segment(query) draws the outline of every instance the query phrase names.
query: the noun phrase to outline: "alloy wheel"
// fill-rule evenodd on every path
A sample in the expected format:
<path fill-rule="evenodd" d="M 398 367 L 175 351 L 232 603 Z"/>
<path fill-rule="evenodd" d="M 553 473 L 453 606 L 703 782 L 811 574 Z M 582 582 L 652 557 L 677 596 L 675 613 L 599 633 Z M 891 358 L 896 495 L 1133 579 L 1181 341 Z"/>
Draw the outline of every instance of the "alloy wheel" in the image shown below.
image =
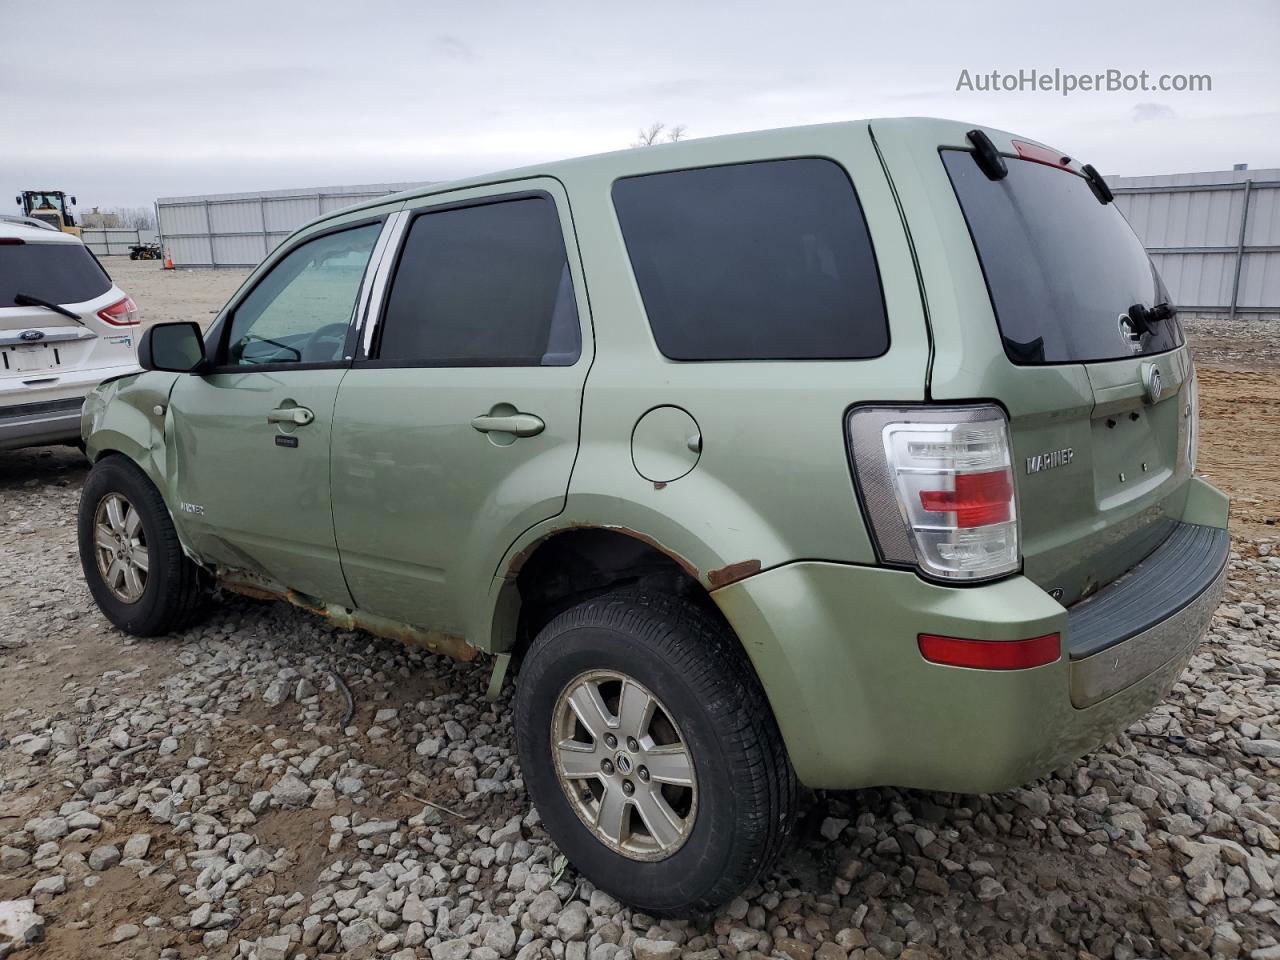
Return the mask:
<path fill-rule="evenodd" d="M 103 581 L 115 598 L 125 603 L 136 603 L 145 592 L 149 568 L 149 556 L 140 514 L 124 496 L 114 492 L 106 495 L 99 501 L 94 518 L 94 549 L 98 569 Z"/>
<path fill-rule="evenodd" d="M 697 811 L 697 788 L 691 751 L 669 711 L 654 694 L 631 677 L 613 670 L 592 670 L 573 678 L 560 693 L 553 711 L 551 746 L 558 779 L 577 815 L 598 840 L 616 852 L 635 860 L 662 860 L 674 854 L 690 836 Z"/>

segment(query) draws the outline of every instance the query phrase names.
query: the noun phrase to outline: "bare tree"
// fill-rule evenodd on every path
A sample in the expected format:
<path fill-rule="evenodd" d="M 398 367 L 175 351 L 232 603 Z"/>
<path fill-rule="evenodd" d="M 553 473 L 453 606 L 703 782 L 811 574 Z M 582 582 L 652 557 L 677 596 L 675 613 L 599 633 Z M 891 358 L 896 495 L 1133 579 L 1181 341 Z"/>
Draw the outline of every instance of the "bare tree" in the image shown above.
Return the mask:
<path fill-rule="evenodd" d="M 652 146 L 660 140 L 673 143 L 679 141 L 684 138 L 686 131 L 685 124 L 677 125 L 668 129 L 663 122 L 654 122 L 647 127 L 639 130 L 637 134 L 637 140 L 630 145 L 634 147 Z"/>
<path fill-rule="evenodd" d="M 145 207 L 116 207 L 106 211 L 117 216 L 121 225 L 128 228 L 142 230 L 155 230 L 155 223 L 152 210 Z"/>
<path fill-rule="evenodd" d="M 638 131 L 638 139 L 631 145 L 634 147 L 651 146 L 657 141 L 662 132 L 665 128 L 665 124 L 661 122 L 654 122 L 647 128 L 643 128 Z"/>

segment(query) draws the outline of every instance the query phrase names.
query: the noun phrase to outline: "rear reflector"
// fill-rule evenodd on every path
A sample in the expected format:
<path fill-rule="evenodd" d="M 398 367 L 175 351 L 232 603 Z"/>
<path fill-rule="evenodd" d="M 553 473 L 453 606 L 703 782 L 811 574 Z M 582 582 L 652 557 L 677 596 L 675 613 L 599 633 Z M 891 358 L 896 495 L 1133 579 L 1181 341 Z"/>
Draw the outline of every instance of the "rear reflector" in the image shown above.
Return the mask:
<path fill-rule="evenodd" d="M 99 311 L 98 315 L 103 321 L 116 326 L 125 326 L 134 325 L 139 322 L 136 305 L 129 296 Z"/>
<path fill-rule="evenodd" d="M 918 635 L 918 645 L 922 656 L 928 661 L 944 665 L 990 670 L 1016 670 L 1041 666 L 1058 660 L 1060 656 L 1060 637 L 1057 633 L 1034 638 L 1014 641 L 985 641 L 924 634 Z"/>

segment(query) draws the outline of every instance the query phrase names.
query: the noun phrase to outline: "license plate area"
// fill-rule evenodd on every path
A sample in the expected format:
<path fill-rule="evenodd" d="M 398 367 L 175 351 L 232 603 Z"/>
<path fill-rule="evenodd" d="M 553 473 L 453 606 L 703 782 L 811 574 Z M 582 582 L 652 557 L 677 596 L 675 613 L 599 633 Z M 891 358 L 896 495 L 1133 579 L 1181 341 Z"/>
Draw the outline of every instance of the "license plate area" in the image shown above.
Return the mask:
<path fill-rule="evenodd" d="M 1171 402 L 1119 411 L 1095 419 L 1092 424 L 1092 443 L 1096 500 L 1099 510 L 1104 512 L 1151 493 L 1171 479 L 1178 464 L 1179 425 L 1176 416 L 1178 404 L 1175 396 Z"/>
<path fill-rule="evenodd" d="M 59 367 L 62 363 L 61 352 L 57 344 L 44 343 L 42 344 L 24 344 L 9 346 L 0 349 L 0 371 L 17 373 L 46 370 Z"/>

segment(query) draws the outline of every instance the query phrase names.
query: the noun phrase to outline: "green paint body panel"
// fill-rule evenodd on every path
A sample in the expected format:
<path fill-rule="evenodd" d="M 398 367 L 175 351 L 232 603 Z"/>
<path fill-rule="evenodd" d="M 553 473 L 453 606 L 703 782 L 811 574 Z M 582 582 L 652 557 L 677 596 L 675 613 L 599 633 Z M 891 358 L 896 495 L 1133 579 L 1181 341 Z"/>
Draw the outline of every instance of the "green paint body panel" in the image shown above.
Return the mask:
<path fill-rule="evenodd" d="M 1067 611 L 1025 576 L 960 590 L 926 583 L 912 573 L 799 561 L 715 591 L 712 596 L 738 634 L 765 687 L 800 780 L 812 788 L 850 789 L 883 784 L 968 793 L 992 792 L 1014 788 L 1067 763 L 1118 733 L 1160 701 L 1185 668 L 1192 648 L 1171 650 L 1170 659 L 1130 686 L 1085 709 L 1074 708 L 1070 694 L 1071 663 L 1066 655 Z M 1064 655 L 1054 663 L 1030 669 L 1007 671 L 964 669 L 925 662 L 917 649 L 917 633 L 929 633 L 983 640 L 1016 640 L 1057 632 L 1064 637 Z M 1187 522 L 1226 524 L 1224 496 L 1197 477 Z"/>
<path fill-rule="evenodd" d="M 925 663 L 915 645 L 918 632 L 1008 641 L 1064 630 L 1067 606 L 1133 568 L 1177 520 L 1225 527 L 1226 498 L 1192 476 L 1186 450 L 1192 365 L 1185 346 L 1158 357 L 1166 391 L 1155 404 L 1143 394 L 1143 359 L 1022 367 L 1007 360 L 972 239 L 937 151 L 965 145 L 966 124 L 893 119 L 744 134 L 579 159 L 417 190 L 322 217 L 298 230 L 258 267 L 213 323 L 219 331 L 238 302 L 294 245 L 321 231 L 378 217 L 391 224 L 433 206 L 537 191 L 552 198 L 560 218 L 581 326 L 582 355 L 572 367 L 428 368 L 367 365 L 197 376 L 149 373 L 106 384 L 85 403 L 84 427 L 90 455 L 118 452 L 138 462 L 164 494 L 187 553 L 200 562 L 247 571 L 325 604 L 455 637 L 480 650 L 505 655 L 516 642 L 518 569 L 551 537 L 587 526 L 619 531 L 661 549 L 712 593 L 758 670 L 802 780 L 814 787 L 852 787 L 880 783 L 965 791 L 1013 787 L 1088 749 L 1155 704 L 1181 668 L 1175 657 L 1140 682 L 1082 711 L 1071 707 L 1068 662 L 1000 674 Z M 616 179 L 663 171 L 794 157 L 831 158 L 849 173 L 870 232 L 886 306 L 891 348 L 879 358 L 853 361 L 673 362 L 655 345 L 610 197 Z M 959 589 L 927 582 L 909 570 L 880 568 L 850 472 L 843 422 L 853 404 L 996 401 L 1009 413 L 1022 535 L 1023 572 L 999 582 Z M 477 432 L 472 417 L 520 411 L 540 417 L 546 429 L 521 439 Z M 264 413 L 288 400 L 315 411 L 316 421 L 298 429 L 265 422 Z M 1030 474 L 1020 469 L 1025 457 L 1067 447 L 1076 452 L 1069 467 Z M 376 253 L 364 283 L 376 292 L 375 268 L 395 252 Z M 633 438 L 646 414 L 662 407 L 684 413 L 654 418 Z M 1011 134 L 989 130 L 998 148 L 1011 151 Z M 300 446 L 279 447 L 274 438 L 292 431 Z M 689 448 L 688 422 L 696 423 L 700 449 Z"/>

